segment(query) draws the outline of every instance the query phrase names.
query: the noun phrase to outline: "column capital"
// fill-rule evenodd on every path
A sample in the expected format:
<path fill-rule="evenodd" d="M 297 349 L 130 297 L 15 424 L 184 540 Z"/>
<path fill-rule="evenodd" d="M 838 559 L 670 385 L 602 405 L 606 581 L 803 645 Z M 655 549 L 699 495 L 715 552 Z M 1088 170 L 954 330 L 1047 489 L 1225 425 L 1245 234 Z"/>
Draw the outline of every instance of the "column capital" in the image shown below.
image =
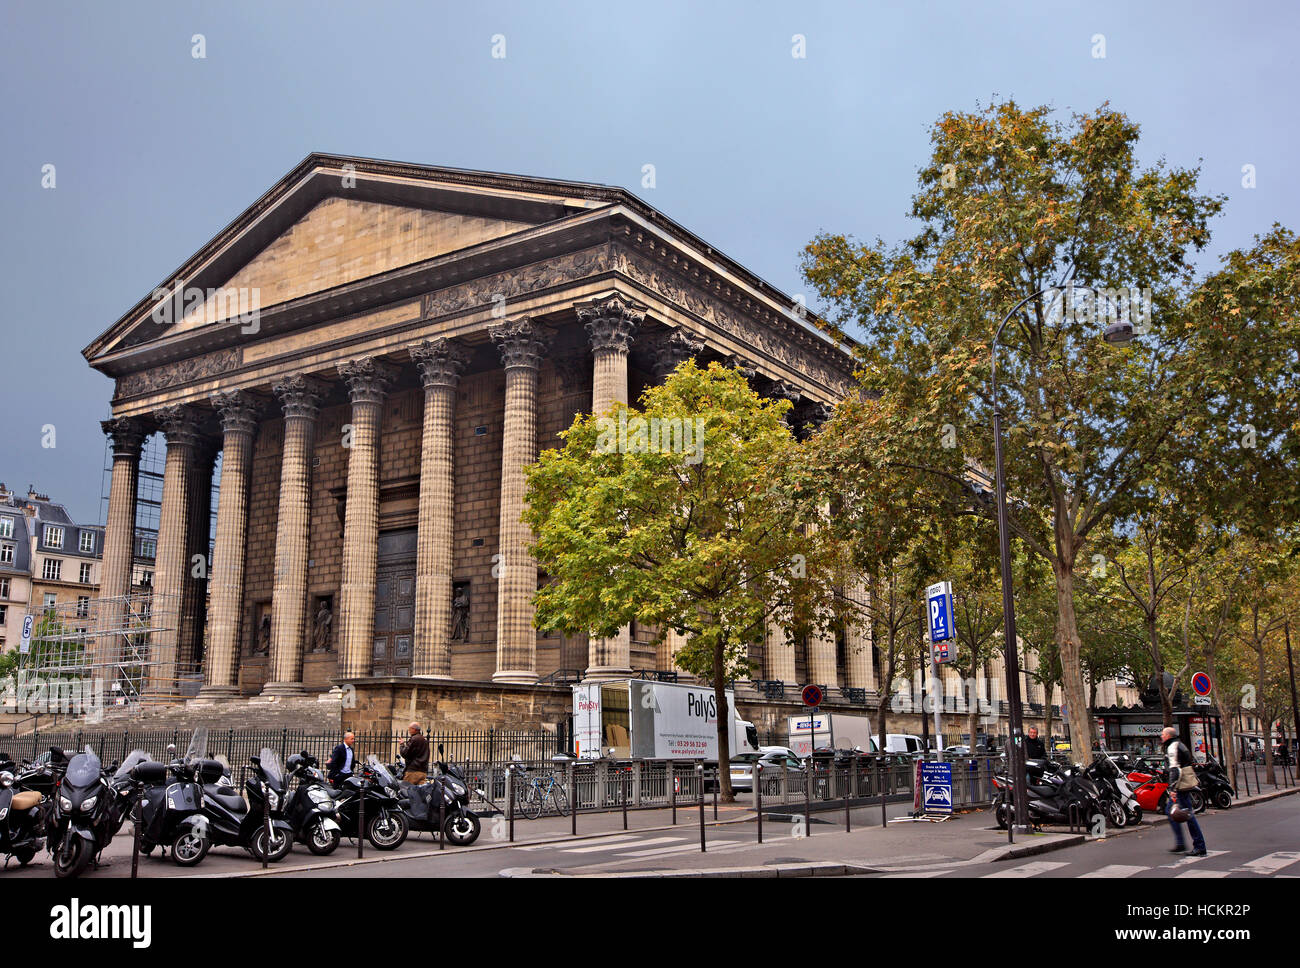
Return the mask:
<path fill-rule="evenodd" d="M 645 318 L 645 307 L 636 304 L 618 294 L 612 294 L 575 304 L 575 310 L 591 338 L 593 349 L 597 351 L 608 350 L 627 353 L 633 336 Z"/>
<path fill-rule="evenodd" d="M 327 393 L 328 387 L 323 381 L 300 374 L 291 374 L 273 384 L 273 392 L 280 402 L 285 417 L 300 417 L 314 420 L 319 411 L 320 405 Z"/>
<path fill-rule="evenodd" d="M 388 386 L 396 379 L 397 371 L 395 367 L 368 356 L 338 363 L 337 367 L 339 374 L 348 385 L 351 400 L 354 404 L 363 403 L 381 403 L 387 391 Z"/>
<path fill-rule="evenodd" d="M 196 447 L 200 441 L 201 437 L 199 416 L 192 406 L 181 404 L 176 404 L 163 407 L 154 411 L 153 416 L 164 432 L 168 447 L 183 446 Z"/>
<path fill-rule="evenodd" d="M 490 336 L 499 347 L 505 369 L 518 368 L 537 369 L 540 365 L 542 355 L 545 349 L 548 334 L 529 317 L 525 316 L 506 322 L 503 326 L 490 330 Z"/>
<path fill-rule="evenodd" d="M 757 371 L 754 365 L 748 360 L 739 354 L 733 353 L 727 355 L 725 359 L 727 364 L 738 372 L 748 380 L 752 380 L 756 376 Z"/>
<path fill-rule="evenodd" d="M 765 395 L 777 400 L 789 400 L 793 406 L 799 404 L 803 397 L 802 390 L 782 380 L 773 380 L 766 389 Z"/>
<path fill-rule="evenodd" d="M 236 389 L 213 393 L 209 399 L 215 409 L 220 413 L 223 433 L 246 433 L 250 435 L 255 434 L 260 412 L 264 403 L 263 399 L 245 390 Z"/>
<path fill-rule="evenodd" d="M 460 377 L 469 361 L 469 355 L 458 343 L 446 338 L 440 338 L 433 340 L 427 340 L 409 349 L 410 357 L 419 369 L 424 387 L 428 389 L 434 387 L 456 387 Z"/>
<path fill-rule="evenodd" d="M 112 418 L 101 422 L 101 427 L 104 433 L 111 437 L 114 457 L 138 457 L 148 432 L 143 422 L 135 418 Z"/>
<path fill-rule="evenodd" d="M 694 334 L 680 328 L 674 328 L 671 332 L 659 338 L 651 349 L 651 365 L 655 378 L 663 382 L 682 362 L 696 358 L 704 350 L 704 341 Z"/>

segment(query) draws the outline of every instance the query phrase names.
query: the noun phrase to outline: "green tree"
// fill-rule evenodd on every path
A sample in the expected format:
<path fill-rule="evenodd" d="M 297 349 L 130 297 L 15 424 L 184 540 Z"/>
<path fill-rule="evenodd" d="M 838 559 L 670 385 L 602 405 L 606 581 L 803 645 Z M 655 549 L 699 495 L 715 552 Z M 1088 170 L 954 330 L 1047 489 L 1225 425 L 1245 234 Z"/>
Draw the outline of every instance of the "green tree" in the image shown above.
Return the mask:
<path fill-rule="evenodd" d="M 1075 602 L 1076 565 L 1086 541 L 1141 505 L 1141 482 L 1162 478 L 1160 464 L 1186 461 L 1187 412 L 1207 369 L 1223 364 L 1203 355 L 1180 309 L 1194 275 L 1189 255 L 1209 240 L 1208 224 L 1222 200 L 1197 193 L 1197 170 L 1137 164 L 1138 125 L 1108 106 L 1061 123 L 1044 107 L 1025 109 L 1008 101 L 974 113 L 946 113 L 932 128 L 932 153 L 911 208 L 921 230 L 903 245 L 859 244 L 839 234 L 821 234 L 805 248 L 804 276 L 828 304 L 834 329 L 856 326 L 861 384 L 879 397 L 882 411 L 871 438 L 853 433 L 841 448 L 844 459 L 879 472 L 904 469 L 933 506 L 992 514 L 991 501 L 970 487 L 974 475 L 993 467 L 990 341 L 1005 312 L 1027 298 L 1003 333 L 998 382 L 1008 426 L 1005 460 L 1012 533 L 1051 567 L 1057 602 L 1054 632 L 1075 749 L 1087 749 L 1091 739 Z M 1116 290 L 1143 334 L 1126 353 L 1104 343 L 1097 309 L 1068 295 L 1027 296 L 1077 283 Z"/>
<path fill-rule="evenodd" d="M 528 473 L 526 521 L 534 531 L 536 560 L 550 579 L 536 594 L 538 628 L 608 637 L 633 620 L 688 637 L 675 662 L 713 684 L 717 702 L 720 764 L 729 762 L 728 724 L 732 716 L 724 691 L 730 678 L 748 671 L 748 645 L 762 637 L 767 620 L 780 621 L 792 637 L 832 626 L 836 559 L 818 501 L 791 477 L 799 445 L 784 419 L 790 403 L 759 398 L 739 372 L 713 363 L 703 371 L 688 361 L 662 385 L 646 390 L 638 408 L 619 406 L 606 415 L 579 416 L 563 435 L 564 447 L 544 452 Z M 720 770 L 722 797 L 731 799 L 729 772 Z"/>

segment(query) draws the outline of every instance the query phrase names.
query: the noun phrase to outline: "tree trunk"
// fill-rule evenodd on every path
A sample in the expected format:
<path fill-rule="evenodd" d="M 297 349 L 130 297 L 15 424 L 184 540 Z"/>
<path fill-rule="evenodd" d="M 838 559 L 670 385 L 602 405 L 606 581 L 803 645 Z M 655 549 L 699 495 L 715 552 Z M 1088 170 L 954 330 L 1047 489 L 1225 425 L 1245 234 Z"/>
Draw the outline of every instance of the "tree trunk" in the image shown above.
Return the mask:
<path fill-rule="evenodd" d="M 733 803 L 734 797 L 731 785 L 729 764 L 730 760 L 729 736 L 732 714 L 729 708 L 725 692 L 725 644 L 720 636 L 714 644 L 713 659 L 713 680 L 718 716 L 717 723 L 718 745 L 718 779 L 720 801 Z"/>
<path fill-rule="evenodd" d="M 1171 695 L 1164 682 L 1164 671 L 1163 658 L 1159 646 L 1157 620 L 1155 615 L 1149 612 L 1144 616 L 1148 633 L 1149 649 L 1152 656 L 1155 672 L 1155 677 L 1161 701 L 1163 720 L 1163 725 L 1167 727 L 1174 725 Z"/>
<path fill-rule="evenodd" d="M 1073 565 L 1058 561 L 1053 563 L 1057 592 L 1058 611 L 1056 629 L 1056 642 L 1061 662 L 1063 698 L 1068 708 L 1067 718 L 1070 731 L 1071 755 L 1074 762 L 1085 762 L 1092 747 L 1093 730 L 1083 686 L 1083 677 L 1080 659 L 1080 641 L 1074 603 Z"/>
<path fill-rule="evenodd" d="M 889 700 L 886 695 L 892 689 L 895 672 L 895 632 L 891 626 L 888 635 L 888 648 L 885 663 L 885 676 L 878 690 L 879 702 L 877 718 L 877 753 L 883 754 L 887 743 L 887 715 Z"/>

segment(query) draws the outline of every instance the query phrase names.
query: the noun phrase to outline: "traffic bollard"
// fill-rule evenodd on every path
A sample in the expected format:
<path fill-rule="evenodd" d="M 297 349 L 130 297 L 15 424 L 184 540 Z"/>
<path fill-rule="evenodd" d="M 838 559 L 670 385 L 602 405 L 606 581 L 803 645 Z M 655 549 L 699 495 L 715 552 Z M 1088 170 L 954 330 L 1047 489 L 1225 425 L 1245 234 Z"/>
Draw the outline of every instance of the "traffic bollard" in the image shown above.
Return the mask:
<path fill-rule="evenodd" d="M 140 834 L 143 823 L 143 784 L 137 789 L 136 808 L 133 820 L 133 842 L 132 853 L 131 878 L 135 880 L 138 876 L 138 868 L 140 849 Z"/>
<path fill-rule="evenodd" d="M 510 843 L 514 843 L 514 807 L 515 803 L 514 786 L 514 768 L 511 764 L 506 769 L 505 779 L 506 783 L 506 800 L 508 839 Z"/>
<path fill-rule="evenodd" d="M 577 837 L 577 826 L 578 796 L 576 784 L 576 763 L 570 762 L 568 770 L 569 776 L 569 793 L 571 816 L 571 835 Z"/>
<path fill-rule="evenodd" d="M 854 785 L 856 781 L 856 757 L 845 770 L 848 777 L 848 784 L 846 788 L 845 805 L 846 833 L 851 833 L 851 802 L 854 791 Z"/>
<path fill-rule="evenodd" d="M 705 825 L 705 805 L 704 788 L 705 768 L 702 762 L 696 766 L 698 787 L 698 801 L 699 815 L 701 852 L 706 852 Z"/>
<path fill-rule="evenodd" d="M 365 813 L 364 807 L 365 803 L 366 784 L 363 776 L 362 780 L 359 787 L 358 806 L 357 847 L 357 855 L 358 859 L 363 859 L 364 855 Z"/>
<path fill-rule="evenodd" d="M 718 802 L 720 786 L 721 763 L 719 763 L 715 770 L 715 782 L 713 788 L 713 818 L 716 822 L 718 818 Z"/>
<path fill-rule="evenodd" d="M 446 821 L 445 810 L 446 800 L 442 793 L 441 786 L 438 791 L 439 795 L 439 819 L 438 830 L 439 850 L 445 850 L 446 832 Z"/>
<path fill-rule="evenodd" d="M 671 811 L 671 822 L 674 827 L 677 822 L 677 807 L 675 782 L 675 768 L 673 760 L 668 760 L 668 793 L 670 801 Z"/>
<path fill-rule="evenodd" d="M 877 788 L 880 796 L 881 816 L 881 824 L 882 828 L 887 828 L 886 803 L 885 789 L 882 776 L 881 761 L 878 755 L 875 763 Z"/>
<path fill-rule="evenodd" d="M 628 830 L 627 789 L 627 781 L 628 777 L 626 771 L 622 775 L 623 779 L 620 785 L 622 806 L 623 831 Z"/>
<path fill-rule="evenodd" d="M 761 776 L 762 768 L 761 762 L 756 762 L 753 770 L 754 798 L 757 826 L 757 840 L 760 845 L 763 841 L 763 832 L 762 825 L 763 821 L 762 806 Z"/>
<path fill-rule="evenodd" d="M 805 772 L 805 837 L 811 837 L 811 790 L 813 779 L 812 774 L 814 767 L 814 762 L 810 754 L 809 755 Z"/>

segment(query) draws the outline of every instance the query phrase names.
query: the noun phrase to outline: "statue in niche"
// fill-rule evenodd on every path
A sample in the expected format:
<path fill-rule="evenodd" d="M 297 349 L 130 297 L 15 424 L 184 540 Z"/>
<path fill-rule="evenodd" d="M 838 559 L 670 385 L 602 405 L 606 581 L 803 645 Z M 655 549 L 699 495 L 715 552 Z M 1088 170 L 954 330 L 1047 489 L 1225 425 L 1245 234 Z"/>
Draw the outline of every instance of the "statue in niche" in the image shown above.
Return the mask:
<path fill-rule="evenodd" d="M 271 638 L 271 617 L 269 608 L 262 612 L 254 653 L 255 655 L 268 655 L 270 650 Z"/>
<path fill-rule="evenodd" d="M 452 633 L 451 637 L 453 641 L 464 641 L 468 639 L 469 629 L 469 611 L 470 603 L 468 585 L 458 585 L 455 591 L 452 603 Z"/>
<path fill-rule="evenodd" d="M 330 597 L 322 597 L 314 621 L 313 646 L 313 652 L 322 652 L 329 651 L 331 646 L 333 617 Z"/>

